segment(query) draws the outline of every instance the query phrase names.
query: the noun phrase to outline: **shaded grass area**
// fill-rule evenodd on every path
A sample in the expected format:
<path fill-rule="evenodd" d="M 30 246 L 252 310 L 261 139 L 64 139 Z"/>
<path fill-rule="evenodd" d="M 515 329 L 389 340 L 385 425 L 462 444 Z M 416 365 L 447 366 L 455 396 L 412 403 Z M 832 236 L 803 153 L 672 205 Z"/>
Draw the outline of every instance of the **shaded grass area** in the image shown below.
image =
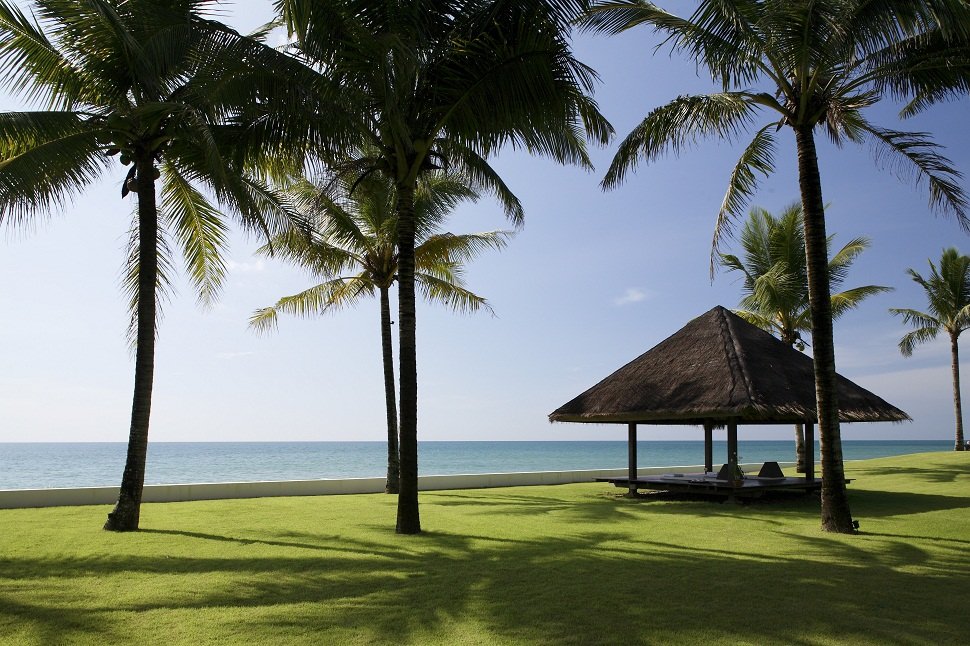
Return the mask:
<path fill-rule="evenodd" d="M 783 498 L 741 506 L 649 495 L 631 500 L 604 483 L 422 493 L 423 536 L 394 535 L 395 497 L 378 494 L 144 505 L 141 532 L 119 535 L 100 530 L 108 506 L 0 511 L 0 643 L 7 644 L 622 644 L 730 643 L 735 644 L 962 644 L 970 642 L 970 453 L 937 453 L 848 463 L 852 507 L 863 534 L 843 537 L 819 531 L 818 498 Z"/>

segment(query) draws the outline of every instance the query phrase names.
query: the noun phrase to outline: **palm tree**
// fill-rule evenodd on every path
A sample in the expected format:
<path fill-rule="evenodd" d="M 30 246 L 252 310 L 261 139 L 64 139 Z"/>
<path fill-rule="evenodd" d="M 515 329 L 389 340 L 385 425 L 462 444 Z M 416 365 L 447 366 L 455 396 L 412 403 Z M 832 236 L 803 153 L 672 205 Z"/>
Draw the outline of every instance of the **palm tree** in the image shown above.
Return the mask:
<path fill-rule="evenodd" d="M 811 330 L 811 323 L 805 260 L 805 246 L 801 203 L 793 203 L 777 217 L 757 206 L 751 210 L 741 232 L 740 241 L 744 251 L 742 259 L 732 254 L 720 254 L 720 263 L 729 270 L 742 272 L 744 296 L 736 313 L 749 322 L 777 336 L 788 345 L 803 351 L 806 345 L 801 333 Z M 858 237 L 846 244 L 829 260 L 828 267 L 831 289 L 839 289 L 852 263 L 870 244 L 868 238 Z M 858 306 L 865 298 L 892 289 L 884 286 L 868 285 L 831 294 L 831 306 L 833 319 Z M 796 455 L 796 471 L 804 474 L 806 450 L 803 425 L 798 423 L 795 427 Z M 828 237 L 827 246 L 831 245 L 833 236 Z"/>
<path fill-rule="evenodd" d="M 587 136 L 605 143 L 613 132 L 589 95 L 596 74 L 574 58 L 567 36 L 570 23 L 588 7 L 587 0 L 457 0 L 415 3 L 396 0 L 276 0 L 276 5 L 303 61 L 322 72 L 316 87 L 320 116 L 305 123 L 287 121 L 294 146 L 309 139 L 324 163 L 351 157 L 359 174 L 380 173 L 393 182 L 396 194 L 399 298 L 400 418 L 401 479 L 396 530 L 408 534 L 421 532 L 417 486 L 417 374 L 415 336 L 415 195 L 420 176 L 444 166 L 496 195 L 509 218 L 518 224 L 523 216 L 521 204 L 486 160 L 506 143 L 560 160 L 591 167 L 585 146 Z M 376 146 L 377 154 L 367 154 L 366 149 Z"/>
<path fill-rule="evenodd" d="M 643 0 L 616 0 L 597 3 L 585 26 L 613 34 L 645 24 L 668 36 L 666 42 L 709 71 L 723 90 L 711 94 L 682 96 L 654 110 L 623 140 L 603 181 L 604 188 L 616 187 L 639 161 L 653 162 L 669 150 L 676 153 L 702 136 L 736 140 L 764 111 L 770 115 L 748 144 L 732 172 L 716 223 L 711 262 L 712 273 L 720 239 L 757 189 L 759 177 L 773 171 L 778 131 L 787 127 L 794 133 L 804 225 L 823 481 L 821 519 L 823 530 L 848 533 L 855 531 L 845 487 L 837 400 L 834 393 L 835 360 L 823 200 L 815 140 L 816 129 L 821 128 L 837 146 L 847 141 L 872 144 L 877 156 L 912 171 L 915 178 L 928 181 L 931 205 L 957 217 L 964 228 L 970 228 L 965 194 L 958 183 L 959 175 L 926 134 L 883 129 L 867 120 L 863 112 L 888 94 L 894 97 L 916 96 L 920 99 L 908 107 L 913 111 L 940 96 L 933 93 L 954 79 L 950 69 L 966 70 L 965 59 L 947 52 L 965 52 L 970 36 L 970 5 L 963 0 L 890 0 L 874 3 L 863 0 L 702 0 L 690 18 L 683 19 Z"/>
<path fill-rule="evenodd" d="M 398 273 L 394 187 L 384 177 L 371 177 L 353 187 L 345 179 L 318 185 L 306 181 L 299 183 L 300 201 L 312 213 L 305 220 L 315 224 L 306 233 L 295 230 L 278 237 L 258 251 L 278 256 L 306 268 L 322 282 L 297 294 L 281 298 L 275 305 L 256 311 L 249 323 L 258 330 L 274 328 L 280 312 L 304 316 L 325 313 L 354 305 L 362 298 L 379 294 L 388 449 L 386 493 L 399 493 L 400 465 L 389 293 Z M 437 232 L 451 211 L 462 199 L 477 199 L 478 195 L 457 177 L 438 172 L 424 175 L 415 194 L 416 245 L 415 250 L 415 281 L 427 299 L 441 301 L 456 311 L 491 310 L 485 299 L 465 289 L 461 278 L 462 264 L 484 250 L 505 248 L 510 232 L 498 231 L 458 235 Z"/>
<path fill-rule="evenodd" d="M 909 276 L 925 290 L 930 312 L 907 309 L 890 308 L 892 314 L 902 316 L 905 324 L 912 325 L 915 329 L 904 335 L 898 344 L 903 356 L 911 356 L 915 346 L 935 338 L 944 330 L 950 338 L 954 409 L 956 422 L 954 451 L 965 450 L 960 385 L 958 339 L 961 333 L 970 327 L 970 257 L 961 254 L 953 247 L 943 250 L 938 269 L 929 259 L 931 274 L 927 280 L 912 268 L 908 269 Z"/>
<path fill-rule="evenodd" d="M 0 219 L 14 226 L 25 226 L 35 217 L 65 204 L 107 172 L 114 158 L 129 168 L 122 186 L 121 198 L 134 193 L 136 204 L 125 286 L 131 297 L 131 335 L 135 356 L 135 380 L 128 450 L 118 501 L 103 527 L 114 531 L 137 530 L 144 478 L 153 383 L 158 290 L 167 284 L 166 270 L 170 264 L 165 235 L 171 236 L 182 249 L 187 270 L 202 303 L 211 302 L 218 292 L 226 270 L 220 256 L 228 232 L 220 208 L 232 209 L 247 226 L 267 230 L 267 216 L 278 203 L 274 194 L 242 171 L 232 144 L 231 97 L 211 94 L 219 66 L 228 62 L 219 52 L 246 40 L 228 28 L 205 17 L 211 2 L 200 0 L 35 0 L 33 20 L 12 3 L 0 2 L 0 61 L 3 87 L 45 104 L 46 110 L 0 114 Z"/>

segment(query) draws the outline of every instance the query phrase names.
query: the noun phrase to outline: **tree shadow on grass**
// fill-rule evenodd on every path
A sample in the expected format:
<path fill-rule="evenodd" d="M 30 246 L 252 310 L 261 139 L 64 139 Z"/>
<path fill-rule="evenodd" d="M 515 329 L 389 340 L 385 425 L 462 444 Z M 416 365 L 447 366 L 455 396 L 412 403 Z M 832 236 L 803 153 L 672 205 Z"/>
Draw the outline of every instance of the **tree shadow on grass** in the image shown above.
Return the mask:
<path fill-rule="evenodd" d="M 104 623 L 96 613 L 84 611 L 69 611 L 65 608 L 42 598 L 32 592 L 5 585 L 0 591 L 0 644 L 40 644 L 54 646 L 73 644 L 80 637 L 93 638 L 105 643 L 121 643 L 125 626 Z"/>
<path fill-rule="evenodd" d="M 475 494 L 437 492 L 432 503 L 445 507 L 467 507 L 475 509 L 476 516 L 487 517 L 492 514 L 501 514 L 509 518 L 532 517 L 548 514 L 568 517 L 580 523 L 610 524 L 627 520 L 650 522 L 667 517 L 706 519 L 715 518 L 742 518 L 768 526 L 781 525 L 796 517 L 817 518 L 819 511 L 818 497 L 780 494 L 769 498 L 751 500 L 739 505 L 708 497 L 681 493 L 651 492 L 632 497 L 611 488 L 579 498 L 551 498 L 545 495 L 532 496 L 523 494 L 481 497 Z"/>
<path fill-rule="evenodd" d="M 250 525 L 230 519 L 181 529 L 169 526 L 142 530 L 140 554 L 123 541 L 105 554 L 48 552 L 0 558 L 0 643 L 70 644 L 120 642 L 129 635 L 132 617 L 157 617 L 188 631 L 197 630 L 213 643 L 456 643 L 617 644 L 728 642 L 768 644 L 869 643 L 935 644 L 964 643 L 968 630 L 964 597 L 970 558 L 966 541 L 866 531 L 865 518 L 966 509 L 970 501 L 954 496 L 851 490 L 853 509 L 863 521 L 863 535 L 850 537 L 799 532 L 799 516 L 818 524 L 818 499 L 798 499 L 767 505 L 738 506 L 660 498 L 626 498 L 611 492 L 567 496 L 549 488 L 535 494 L 519 491 L 426 493 L 432 530 L 416 536 L 395 536 L 389 526 L 358 525 L 342 533 L 339 525 L 318 533 L 304 524 Z M 722 527 L 778 538 L 779 550 L 745 549 L 744 536 L 724 536 Z M 676 516 L 692 524 L 698 535 L 688 544 L 680 544 L 666 531 Z M 536 514 L 548 517 L 529 535 L 517 533 L 513 524 Z M 169 628 L 154 627 L 149 636 L 159 642 L 180 640 Z M 738 524 L 693 522 L 721 517 L 736 519 Z M 327 506 L 323 498 L 305 504 Z"/>
<path fill-rule="evenodd" d="M 817 518 L 819 513 L 819 499 L 813 496 L 783 494 L 740 502 L 734 502 L 682 493 L 655 492 L 631 498 L 621 494 L 614 494 L 606 499 L 606 505 L 626 509 L 629 516 L 638 516 L 644 519 L 673 517 L 698 519 L 702 520 L 719 518 L 738 519 L 770 526 L 786 524 L 800 518 L 809 519 Z M 591 515 L 583 508 L 601 505 L 602 501 L 584 500 L 576 503 L 574 512 L 578 516 Z"/>
<path fill-rule="evenodd" d="M 222 535 L 210 533 L 190 531 L 146 528 L 138 530 L 140 533 L 176 536 L 210 541 L 225 542 L 241 545 L 258 545 L 315 550 L 321 550 L 331 552 L 337 550 L 359 553 L 361 549 L 354 548 L 350 543 L 338 549 L 333 541 L 341 539 L 338 535 L 313 534 L 297 532 L 288 532 L 284 535 L 288 538 L 302 538 L 307 539 L 301 542 L 293 540 L 270 540 L 263 538 L 250 538 Z"/>
<path fill-rule="evenodd" d="M 835 565 L 822 561 L 780 557 L 744 557 L 727 550 L 700 550 L 648 540 L 617 542 L 617 535 L 602 532 L 513 543 L 481 543 L 486 537 L 438 532 L 421 538 L 436 547 L 434 557 L 409 563 L 375 593 L 354 599 L 348 606 L 336 599 L 327 599 L 336 616 L 277 614 L 270 622 L 282 621 L 294 630 L 324 631 L 335 625 L 358 625 L 374 642 L 419 642 L 453 622 L 471 617 L 488 632 L 481 641 L 590 644 L 639 643 L 682 643 L 716 637 L 732 642 L 805 644 L 828 640 L 863 643 L 945 643 L 956 638 L 950 623 L 959 603 L 953 598 L 914 621 L 893 611 L 919 606 L 928 597 L 935 600 L 960 590 L 958 580 L 902 572 L 874 561 L 866 567 Z M 814 610 L 805 617 L 792 616 L 791 609 L 797 599 L 813 598 Z M 857 626 L 861 618 L 877 609 L 886 609 L 889 614 L 874 625 Z M 780 622 L 757 620 L 753 616 L 786 617 Z M 388 610 L 399 606 L 411 608 L 405 616 Z"/>
<path fill-rule="evenodd" d="M 183 613 L 185 622 L 204 624 L 214 640 L 227 643 L 242 635 L 251 643 L 325 642 L 412 643 L 465 639 L 475 643 L 610 644 L 725 642 L 770 644 L 865 643 L 960 643 L 965 636 L 964 577 L 957 576 L 970 562 L 961 545 L 936 554 L 884 535 L 879 546 L 827 536 L 788 535 L 786 554 L 757 554 L 720 546 L 725 537 L 712 531 L 703 547 L 680 545 L 664 538 L 663 524 L 615 530 L 598 523 L 573 523 L 568 534 L 518 540 L 486 532 L 432 530 L 418 536 L 367 540 L 279 528 L 272 532 L 240 530 L 233 535 L 159 528 L 149 533 L 171 538 L 182 553 L 194 554 L 193 544 L 199 540 L 224 545 L 217 556 L 108 555 L 83 559 L 68 556 L 7 559 L 1 572 L 4 579 L 16 579 L 17 597 L 0 593 L 0 625 L 29 624 L 37 643 L 110 642 L 125 634 L 130 612 Z M 86 578 L 116 587 L 148 576 L 157 581 L 150 594 L 118 597 L 92 590 L 93 598 L 80 606 L 57 587 L 60 580 Z M 658 507 L 633 503 L 634 513 L 651 513 Z M 455 626 L 472 626 L 475 640 Z M 493 511 L 500 519 L 506 512 L 500 505 Z M 610 506 L 611 500 L 586 503 Z"/>
<path fill-rule="evenodd" d="M 961 545 L 970 546 L 970 540 L 966 539 L 958 538 L 935 536 L 931 536 L 914 534 L 902 534 L 886 532 L 879 532 L 873 531 L 865 533 L 874 536 L 880 536 L 895 539 L 900 539 L 914 541 L 925 541 L 933 543 L 951 543 Z"/>
<path fill-rule="evenodd" d="M 592 521 L 608 521 L 629 516 L 635 508 L 621 504 L 601 504 L 605 501 L 611 502 L 614 497 L 608 493 L 599 493 L 591 495 L 578 501 L 574 498 L 563 498 L 537 495 L 494 493 L 490 490 L 488 495 L 473 495 L 457 492 L 435 492 L 433 498 L 429 496 L 436 506 L 446 507 L 473 508 L 477 514 L 485 516 L 490 514 L 499 513 L 511 516 L 518 515 L 532 517 L 538 515 L 564 513 L 577 515 Z"/>
<path fill-rule="evenodd" d="M 858 478 L 866 476 L 889 476 L 915 478 L 934 483 L 952 483 L 962 479 L 970 479 L 970 461 L 966 466 L 962 467 L 950 465 L 941 465 L 930 468 L 924 467 L 894 466 L 883 466 L 853 467 L 851 475 Z"/>
<path fill-rule="evenodd" d="M 861 518 L 868 517 L 886 517 L 970 508 L 970 496 L 952 496 L 936 494 L 926 494 L 913 492 L 881 491 L 862 489 L 852 489 L 850 493 L 850 502 L 853 512 Z"/>
<path fill-rule="evenodd" d="M 760 515 L 767 519 L 773 515 L 786 520 L 795 516 L 818 516 L 820 508 L 818 495 L 799 495 L 782 492 L 774 493 L 735 504 L 702 496 L 692 496 L 688 494 L 659 492 L 632 498 L 615 493 L 611 498 L 619 510 L 640 506 L 652 513 L 679 515 L 749 517 Z M 849 494 L 853 513 L 860 518 L 873 517 L 886 517 L 970 508 L 970 496 L 954 496 L 913 492 L 882 491 L 849 487 Z M 600 501 L 585 500 L 572 503 L 572 507 L 581 510 L 586 507 L 598 507 Z M 595 513 L 604 514 L 609 513 L 601 511 Z"/>
<path fill-rule="evenodd" d="M 335 549 L 333 557 L 180 558 L 169 564 L 177 573 L 232 574 L 239 585 L 197 589 L 161 586 L 149 603 L 94 604 L 80 610 L 59 606 L 56 598 L 27 594 L 31 601 L 0 604 L 3 616 L 33 623 L 49 643 L 71 643 L 81 637 L 124 635 L 125 612 L 208 609 L 204 621 L 219 621 L 215 608 L 231 610 L 233 635 L 246 635 L 252 643 L 284 643 L 295 636 L 312 635 L 318 642 L 419 643 L 435 637 L 447 643 L 451 626 L 467 622 L 481 630 L 480 642 L 571 644 L 688 643 L 713 639 L 736 643 L 814 644 L 824 641 L 851 643 L 957 643 L 962 584 L 958 578 L 903 571 L 897 554 L 888 563 L 877 557 L 856 565 L 771 555 L 757 556 L 716 549 L 692 549 L 655 539 L 618 541 L 613 532 L 593 531 L 577 536 L 528 541 L 491 540 L 489 536 L 434 531 L 415 538 L 427 551 L 390 550 L 391 556 L 378 562 Z M 107 558 L 100 563 L 100 577 L 127 576 L 156 571 L 152 556 Z M 69 559 L 35 562 L 39 574 L 72 575 Z M 812 610 L 797 614 L 792 607 L 812 598 Z M 230 626 L 213 625 L 216 637 Z M 370 546 L 388 553 L 388 544 Z M 920 607 L 918 618 L 906 611 Z M 873 613 L 886 613 L 871 622 Z"/>

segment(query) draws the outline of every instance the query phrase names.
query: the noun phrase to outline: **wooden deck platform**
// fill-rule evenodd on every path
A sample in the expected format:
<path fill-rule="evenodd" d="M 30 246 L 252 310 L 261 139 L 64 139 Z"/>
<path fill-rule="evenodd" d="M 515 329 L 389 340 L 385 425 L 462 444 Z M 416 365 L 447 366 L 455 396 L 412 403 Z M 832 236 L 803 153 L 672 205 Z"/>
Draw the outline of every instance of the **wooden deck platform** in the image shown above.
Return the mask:
<path fill-rule="evenodd" d="M 608 482 L 617 487 L 630 488 L 631 484 L 638 489 L 649 489 L 723 497 L 758 497 L 769 491 L 787 491 L 807 493 L 820 490 L 822 485 L 822 480 L 817 478 L 809 479 L 802 477 L 769 477 L 747 476 L 740 482 L 740 487 L 731 481 L 718 479 L 715 472 L 705 473 L 674 473 L 638 477 L 632 481 L 628 478 L 596 478 L 597 482 Z"/>

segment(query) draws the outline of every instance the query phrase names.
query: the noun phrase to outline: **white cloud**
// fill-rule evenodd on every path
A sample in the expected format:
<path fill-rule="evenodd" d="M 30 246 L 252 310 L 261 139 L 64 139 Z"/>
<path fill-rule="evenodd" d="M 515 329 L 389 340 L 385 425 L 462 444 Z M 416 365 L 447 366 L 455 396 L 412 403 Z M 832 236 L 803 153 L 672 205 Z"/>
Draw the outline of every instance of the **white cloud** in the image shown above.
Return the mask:
<path fill-rule="evenodd" d="M 267 40 L 272 47 L 279 49 L 296 43 L 297 41 L 296 35 L 289 36 L 284 28 L 277 28 L 271 31 Z"/>
<path fill-rule="evenodd" d="M 222 352 L 216 354 L 217 358 L 221 359 L 230 360 L 251 355 L 256 354 L 251 351 L 241 351 L 239 352 Z"/>
<path fill-rule="evenodd" d="M 648 293 L 638 288 L 627 288 L 627 289 L 623 295 L 615 299 L 614 300 L 614 305 L 621 306 L 642 301 L 648 298 Z"/>
<path fill-rule="evenodd" d="M 256 273 L 264 271 L 266 267 L 265 262 L 261 259 L 257 259 L 250 262 L 244 262 L 240 263 L 229 259 L 226 264 L 227 269 L 231 272 L 246 273 Z"/>

